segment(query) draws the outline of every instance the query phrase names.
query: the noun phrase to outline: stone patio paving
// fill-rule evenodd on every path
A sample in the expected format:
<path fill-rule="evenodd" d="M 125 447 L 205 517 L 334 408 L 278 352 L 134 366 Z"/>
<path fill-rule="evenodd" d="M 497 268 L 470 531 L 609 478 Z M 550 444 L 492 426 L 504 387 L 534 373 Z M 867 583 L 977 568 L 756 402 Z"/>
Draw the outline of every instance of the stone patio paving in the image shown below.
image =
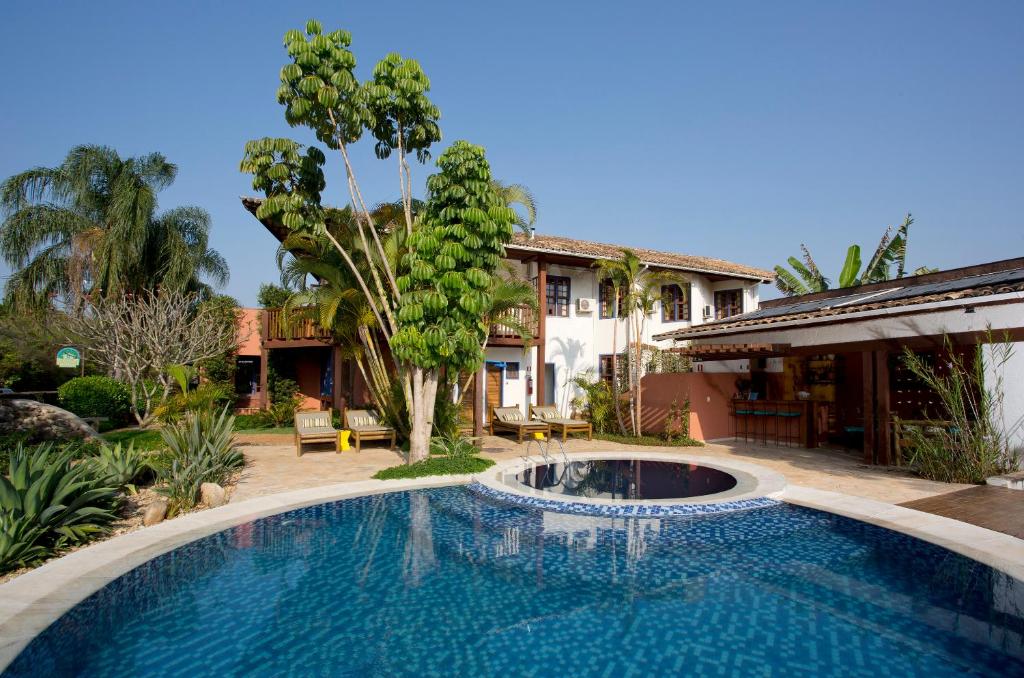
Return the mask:
<path fill-rule="evenodd" d="M 564 445 L 567 452 L 633 449 L 656 450 L 728 458 L 760 464 L 785 475 L 790 484 L 843 493 L 895 504 L 923 499 L 972 487 L 967 485 L 941 483 L 917 478 L 898 470 L 864 465 L 855 453 L 836 450 L 767 447 L 745 443 L 713 443 L 700 448 L 626 446 L 618 443 L 572 439 Z M 371 445 L 358 454 L 353 451 L 336 454 L 330 446 L 309 445 L 302 457 L 297 458 L 291 436 L 239 436 L 250 464 L 232 493 L 231 501 L 235 502 L 277 492 L 368 479 L 379 470 L 402 463 L 401 454 Z M 524 454 L 526 446 L 504 437 L 486 436 L 483 441 L 483 456 L 496 460 L 516 459 Z"/>

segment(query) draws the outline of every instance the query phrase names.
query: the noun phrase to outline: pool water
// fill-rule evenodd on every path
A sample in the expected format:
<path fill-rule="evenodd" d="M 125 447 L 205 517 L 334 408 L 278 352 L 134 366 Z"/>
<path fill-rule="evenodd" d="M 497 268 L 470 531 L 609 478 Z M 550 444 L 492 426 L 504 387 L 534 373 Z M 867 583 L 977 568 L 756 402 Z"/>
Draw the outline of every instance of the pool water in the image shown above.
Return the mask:
<path fill-rule="evenodd" d="M 577 461 L 539 465 L 524 470 L 515 476 L 518 482 L 529 487 L 565 495 L 594 498 L 635 500 L 652 499 L 678 499 L 698 497 L 723 492 L 736 486 L 737 480 L 731 474 L 717 469 L 688 463 L 630 459 Z"/>
<path fill-rule="evenodd" d="M 626 676 L 659 675 L 772 676 L 791 675 L 878 676 L 1022 675 L 1022 584 L 983 565 L 915 539 L 841 517 L 786 505 L 694 518 L 609 518 L 563 514 L 501 504 L 458 487 L 370 496 L 302 509 L 249 523 L 196 541 L 134 569 L 78 605 L 30 644 L 4 676 Z"/>

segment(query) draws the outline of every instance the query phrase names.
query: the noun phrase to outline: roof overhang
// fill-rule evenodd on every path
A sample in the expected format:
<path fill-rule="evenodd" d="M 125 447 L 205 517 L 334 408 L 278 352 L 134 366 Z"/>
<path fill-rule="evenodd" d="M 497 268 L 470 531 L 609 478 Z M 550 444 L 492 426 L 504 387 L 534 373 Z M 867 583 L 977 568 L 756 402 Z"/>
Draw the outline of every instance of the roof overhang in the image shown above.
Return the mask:
<path fill-rule="evenodd" d="M 552 257 L 561 262 L 569 265 L 580 262 L 592 262 L 608 258 L 609 257 L 575 252 L 571 252 L 519 243 L 511 243 L 505 246 L 510 255 L 516 251 L 524 254 L 515 258 L 523 260 L 542 255 L 548 258 Z M 722 280 L 729 279 L 747 280 L 753 283 L 771 283 L 771 278 L 736 272 L 716 269 L 708 267 L 675 265 L 658 262 L 648 261 L 641 258 L 641 263 L 654 269 L 679 271 L 699 274 L 706 277 Z"/>
<path fill-rule="evenodd" d="M 787 355 L 791 348 L 789 344 L 755 343 L 736 343 L 734 344 L 704 344 L 668 349 L 669 352 L 699 360 L 727 360 L 782 356 Z"/>

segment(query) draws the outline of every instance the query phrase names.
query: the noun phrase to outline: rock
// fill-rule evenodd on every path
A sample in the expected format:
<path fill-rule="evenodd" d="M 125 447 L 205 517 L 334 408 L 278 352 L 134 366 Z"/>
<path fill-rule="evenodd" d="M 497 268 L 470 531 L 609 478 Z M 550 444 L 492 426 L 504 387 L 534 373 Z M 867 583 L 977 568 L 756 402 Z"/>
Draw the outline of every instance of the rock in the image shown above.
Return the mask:
<path fill-rule="evenodd" d="M 168 503 L 164 500 L 157 500 L 150 504 L 146 509 L 143 519 L 143 524 L 147 527 L 161 522 L 165 519 L 168 508 Z"/>
<path fill-rule="evenodd" d="M 27 433 L 30 441 L 59 440 L 78 438 L 95 439 L 98 435 L 88 424 L 74 414 L 56 406 L 27 399 L 2 399 L 0 405 L 0 434 Z"/>
<path fill-rule="evenodd" d="M 227 502 L 226 489 L 215 483 L 203 483 L 200 487 L 201 502 L 211 508 L 222 506 Z"/>

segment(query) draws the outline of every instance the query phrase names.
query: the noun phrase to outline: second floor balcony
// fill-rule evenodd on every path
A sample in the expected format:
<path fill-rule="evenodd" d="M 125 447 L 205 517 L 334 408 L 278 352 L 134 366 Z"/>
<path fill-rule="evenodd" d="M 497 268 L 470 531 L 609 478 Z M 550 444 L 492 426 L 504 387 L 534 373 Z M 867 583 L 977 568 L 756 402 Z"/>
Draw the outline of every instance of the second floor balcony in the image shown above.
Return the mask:
<path fill-rule="evenodd" d="M 294 313 L 289 317 L 280 309 L 264 309 L 262 313 L 262 324 L 261 337 L 266 348 L 329 345 L 334 342 L 331 332 L 324 330 L 318 323 L 311 319 L 298 317 Z M 537 314 L 531 309 L 523 308 L 514 310 L 506 315 L 512 321 L 507 325 L 498 322 L 491 325 L 488 344 L 494 346 L 518 346 L 533 345 L 536 339 L 524 342 L 518 328 L 524 327 L 528 329 L 531 336 L 536 337 L 538 330 Z"/>

